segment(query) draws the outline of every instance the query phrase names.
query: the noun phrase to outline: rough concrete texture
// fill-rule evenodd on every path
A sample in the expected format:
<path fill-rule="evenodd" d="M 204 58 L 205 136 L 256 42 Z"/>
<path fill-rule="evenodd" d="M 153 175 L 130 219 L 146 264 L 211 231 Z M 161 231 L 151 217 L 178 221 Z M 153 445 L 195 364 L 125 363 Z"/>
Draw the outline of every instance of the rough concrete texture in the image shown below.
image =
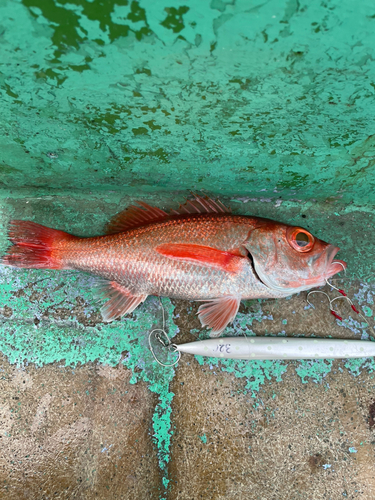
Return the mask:
<path fill-rule="evenodd" d="M 310 499 L 373 498 L 375 485 L 373 473 L 374 439 L 374 376 L 367 371 L 355 373 L 356 367 L 340 361 L 282 363 L 281 378 L 267 376 L 268 365 L 253 363 L 244 379 L 236 380 L 232 373 L 223 372 L 229 367 L 217 362 L 204 364 L 198 370 L 195 362 L 185 355 L 179 364 L 171 389 L 175 394 L 172 406 L 175 429 L 171 452 L 171 474 L 173 478 L 170 498 L 187 499 L 211 498 L 220 499 Z M 352 333 L 333 323 L 325 300 L 314 300 L 316 310 L 305 311 L 306 293 L 287 301 L 267 301 L 262 304 L 262 313 L 269 319 L 252 324 L 252 331 L 258 335 L 279 334 L 289 335 L 303 329 L 306 335 L 333 336 L 339 338 L 353 338 Z M 247 383 L 255 382 L 260 370 L 271 380 L 264 383 L 253 399 Z M 236 377 L 243 377 L 243 371 L 237 366 L 234 372 Z"/>
<path fill-rule="evenodd" d="M 109 324 L 103 322 L 91 291 L 92 278 L 75 272 L 23 270 L 0 267 L 0 348 L 4 355 L 1 411 L 2 467 L 1 498 L 135 498 L 197 499 L 201 498 L 282 499 L 307 498 L 312 499 L 373 498 L 372 462 L 374 451 L 373 427 L 375 418 L 374 376 L 375 362 L 369 359 L 339 361 L 251 362 L 184 356 L 175 368 L 164 368 L 154 362 L 148 346 L 148 333 L 163 324 L 159 300 L 151 297 L 129 317 Z M 328 204 L 285 202 L 282 206 L 261 202 L 236 203 L 226 199 L 237 213 L 253 213 L 308 226 L 316 235 L 341 245 L 340 255 L 350 262 L 346 280 L 334 282 L 343 286 L 369 323 L 365 323 L 345 303 L 335 304 L 344 321 L 337 321 L 330 313 L 325 296 L 312 296 L 313 308 L 306 303 L 306 292 L 288 299 L 244 302 L 233 325 L 227 328 L 225 335 L 298 335 L 366 339 L 371 335 L 375 289 L 369 281 L 373 268 L 370 262 L 373 214 L 362 210 L 348 209 L 337 202 Z M 1 200 L 1 252 L 6 248 L 6 226 L 9 219 L 22 217 L 82 235 L 99 234 L 110 214 L 130 203 L 130 198 L 119 201 L 113 193 L 112 198 L 34 197 L 20 198 L 9 195 Z M 166 316 L 166 329 L 175 343 L 188 342 L 208 333 L 201 328 L 196 314 L 199 303 L 163 299 Z M 164 199 L 154 202 L 163 209 L 175 205 Z M 352 246 L 364 236 L 369 244 Z M 167 355 L 155 346 L 158 355 L 167 361 Z M 336 293 L 327 286 L 325 290 L 333 297 Z"/>
<path fill-rule="evenodd" d="M 186 355 L 180 362 L 169 389 L 174 394 L 170 424 L 173 432 L 167 471 L 169 479 L 167 499 L 300 499 L 328 499 L 351 498 L 372 499 L 375 486 L 373 471 L 375 413 L 373 363 L 365 369 L 366 361 L 322 361 L 316 366 L 311 362 L 280 362 L 271 372 L 271 363 L 227 363 L 208 360 L 203 364 Z M 1 365 L 1 469 L 0 498 L 124 499 L 159 498 L 163 478 L 157 462 L 157 450 L 152 441 L 152 420 L 156 399 L 148 390 L 145 383 L 129 384 L 132 373 L 120 364 L 115 368 L 97 362 L 71 368 L 59 363 L 42 367 L 28 366 L 16 367 L 3 358 Z M 305 311 L 305 293 L 288 301 L 268 301 L 261 304 L 265 322 L 255 321 L 249 334 L 264 334 L 264 329 L 291 335 L 302 322 L 306 334 L 332 335 L 343 338 L 353 338 L 353 332 L 336 325 L 323 300 L 316 300 L 316 310 Z M 191 317 L 196 308 L 188 302 L 176 301 L 177 322 L 181 329 L 176 340 L 182 342 L 191 340 L 190 327 L 197 323 Z M 242 309 L 249 322 L 259 311 L 259 302 Z M 285 324 L 285 317 L 294 320 Z M 258 372 L 270 380 L 262 379 Z"/>
<path fill-rule="evenodd" d="M 101 234 L 108 219 L 138 198 L 164 209 L 175 208 L 191 190 L 206 190 L 232 207 L 234 213 L 262 216 L 305 227 L 318 237 L 341 246 L 340 257 L 348 262 L 347 280 L 340 281 L 370 324 L 357 316 L 345 303 L 335 304 L 344 321 L 333 319 L 325 298 L 314 296 L 315 309 L 307 304 L 305 294 L 278 301 L 244 302 L 234 323 L 224 335 L 309 335 L 367 339 L 373 334 L 375 214 L 375 146 L 373 120 L 375 109 L 375 9 L 373 1 L 321 1 L 175 0 L 1 0 L 0 5 L 0 90 L 2 102 L 0 121 L 0 253 L 5 252 L 7 224 L 13 218 L 28 219 L 81 236 Z M 159 300 L 151 297 L 127 318 L 106 325 L 92 296 L 92 278 L 72 272 L 17 270 L 0 266 L 0 348 L 1 354 L 0 453 L 0 499 L 159 499 L 330 500 L 375 498 L 373 467 L 375 412 L 374 360 L 270 362 L 221 361 L 185 355 L 174 368 L 156 365 L 148 347 L 148 333 L 163 324 Z M 163 298 L 167 331 L 174 342 L 187 342 L 206 334 L 195 315 L 197 304 Z"/>
<path fill-rule="evenodd" d="M 375 479 L 373 474 L 374 432 L 368 421 L 373 402 L 374 380 L 366 373 L 355 379 L 342 369 L 342 363 L 336 361 L 323 383 L 303 385 L 291 362 L 281 382 L 273 381 L 262 387 L 255 402 L 244 389 L 245 383 L 234 379 L 233 375 L 217 370 L 216 375 L 206 366 L 199 370 L 185 358 L 180 364 L 172 386 L 177 391 L 173 402 L 175 433 L 172 446 L 171 478 L 173 477 L 170 498 L 191 499 L 306 499 L 374 498 Z"/>
<path fill-rule="evenodd" d="M 128 384 L 132 373 L 120 364 L 117 369 L 104 365 L 87 364 L 73 369 L 57 364 L 39 368 L 31 367 L 20 369 L 13 366 L 3 357 L 1 361 L 1 398 L 0 421 L 1 444 L 0 459 L 0 499 L 102 498 L 137 499 L 142 498 L 153 499 L 158 497 L 159 472 L 149 428 L 155 404 L 154 398 L 144 383 L 134 385 Z"/>

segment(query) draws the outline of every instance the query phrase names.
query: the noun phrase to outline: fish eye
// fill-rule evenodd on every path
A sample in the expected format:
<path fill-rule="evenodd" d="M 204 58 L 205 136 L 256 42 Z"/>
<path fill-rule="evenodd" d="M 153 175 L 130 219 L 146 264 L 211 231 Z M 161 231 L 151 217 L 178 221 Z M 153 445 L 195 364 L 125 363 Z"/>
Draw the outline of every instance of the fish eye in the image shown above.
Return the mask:
<path fill-rule="evenodd" d="M 304 233 L 300 232 L 298 232 L 295 236 L 295 240 L 296 244 L 300 247 L 304 247 L 308 245 L 310 241 L 308 235 Z"/>
<path fill-rule="evenodd" d="M 314 244 L 314 237 L 307 231 L 301 228 L 288 228 L 287 233 L 287 238 L 290 245 L 296 250 L 300 252 L 307 252 L 311 250 Z"/>

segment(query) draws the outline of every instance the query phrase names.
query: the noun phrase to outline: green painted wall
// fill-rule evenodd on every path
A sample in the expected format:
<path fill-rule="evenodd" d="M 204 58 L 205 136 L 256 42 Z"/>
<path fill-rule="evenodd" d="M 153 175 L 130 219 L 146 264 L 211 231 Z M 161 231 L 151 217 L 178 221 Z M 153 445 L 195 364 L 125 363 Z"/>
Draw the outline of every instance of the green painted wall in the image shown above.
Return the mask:
<path fill-rule="evenodd" d="M 53 189 L 112 189 L 131 194 L 196 189 L 231 195 L 257 194 L 262 189 L 267 197 L 327 198 L 342 197 L 343 202 L 365 203 L 374 201 L 375 127 L 375 66 L 373 49 L 375 45 L 375 5 L 373 1 L 334 0 L 325 2 L 289 0 L 258 1 L 144 0 L 1 0 L 0 5 L 0 87 L 2 96 L 0 152 L 1 186 L 14 188 L 24 186 Z"/>

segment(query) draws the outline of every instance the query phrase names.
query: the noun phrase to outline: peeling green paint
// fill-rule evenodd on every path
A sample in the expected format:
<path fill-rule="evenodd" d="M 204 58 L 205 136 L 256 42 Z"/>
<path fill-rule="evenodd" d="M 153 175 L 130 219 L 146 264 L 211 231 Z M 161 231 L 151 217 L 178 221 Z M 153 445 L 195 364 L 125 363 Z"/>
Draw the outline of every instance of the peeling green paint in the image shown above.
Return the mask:
<path fill-rule="evenodd" d="M 247 361 L 219 360 L 216 358 L 212 358 L 208 359 L 201 356 L 195 356 L 200 365 L 207 363 L 210 367 L 217 367 L 221 370 L 226 372 L 233 373 L 236 378 L 245 378 L 246 382 L 245 389 L 250 391 L 253 397 L 255 398 L 261 386 L 268 380 L 275 378 L 276 381 L 282 381 L 281 376 L 287 371 L 287 364 L 277 361 Z"/>
<path fill-rule="evenodd" d="M 17 270 L 0 267 L 0 287 L 3 292 L 0 298 L 0 349 L 12 363 L 26 364 L 31 362 L 40 365 L 57 361 L 70 365 L 92 361 L 115 365 L 121 360 L 133 373 L 131 384 L 143 379 L 159 399 L 154 411 L 152 432 L 157 448 L 163 488 L 167 489 L 169 482 L 168 470 L 170 447 L 173 434 L 171 423 L 173 394 L 168 388 L 175 371 L 171 368 L 163 368 L 155 363 L 148 349 L 147 334 L 153 327 L 161 325 L 161 312 L 158 300 L 150 298 L 127 319 L 107 325 L 103 324 L 91 291 L 93 278 L 82 274 L 66 271 Z M 41 189 L 38 197 L 26 189 L 12 192 L 4 192 L 0 202 L 0 250 L 5 249 L 7 221 L 12 218 L 27 218 L 80 235 L 100 234 L 110 212 L 115 213 L 131 202 L 114 193 L 106 193 L 104 197 L 87 193 L 50 196 Z M 302 205 L 296 202 L 288 202 L 276 207 L 272 202 L 236 200 L 237 213 L 252 213 L 307 226 L 317 235 L 340 244 L 344 258 L 349 262 L 348 277 L 362 273 L 367 277 L 371 275 L 373 262 L 364 256 L 362 248 L 353 249 L 353 230 L 373 222 L 373 213 L 357 209 L 347 213 L 336 203 L 337 214 L 331 224 L 326 224 L 331 214 L 324 205 L 307 202 Z M 258 392 L 264 384 L 273 380 L 281 381 L 287 370 L 294 368 L 304 384 L 310 381 L 321 383 L 332 368 L 331 360 L 289 362 L 220 360 L 197 357 L 198 364 L 211 367 L 212 377 L 219 370 L 227 372 L 244 381 L 244 389 L 254 397 L 254 405 L 258 405 Z M 268 301 L 246 301 L 245 305 L 253 312 L 238 315 L 233 325 L 226 330 L 225 335 L 253 335 L 253 324 L 274 321 L 270 314 L 262 312 Z M 368 324 L 350 316 L 339 324 L 356 335 L 365 336 L 371 333 Z M 355 377 L 365 370 L 371 373 L 375 366 L 372 359 L 346 360 L 345 366 Z M 364 282 L 354 296 L 362 308 L 373 306 L 374 286 Z M 168 318 L 169 336 L 177 334 L 177 327 L 172 323 L 173 307 L 168 299 L 162 299 Z M 174 205 L 169 199 L 158 201 L 146 199 L 165 209 Z M 207 334 L 198 329 L 197 334 Z M 279 327 L 286 325 L 284 319 Z M 303 329 L 295 333 L 303 334 Z"/>
<path fill-rule="evenodd" d="M 332 360 L 327 359 L 325 360 L 301 360 L 296 368 L 296 373 L 300 376 L 303 383 L 307 383 L 310 379 L 315 382 L 321 382 L 324 377 L 331 371 L 332 365 Z"/>
<path fill-rule="evenodd" d="M 2 32 L 0 90 L 3 96 L 1 125 L 4 130 L 0 140 L 4 168 L 1 182 L 5 186 L 83 189 L 89 185 L 92 190 L 115 189 L 124 193 L 173 191 L 177 189 L 203 189 L 234 196 L 264 191 L 271 199 L 299 197 L 305 199 L 339 197 L 345 203 L 372 203 L 374 199 L 375 142 L 372 121 L 374 113 L 375 67 L 372 55 L 375 41 L 375 20 L 371 14 L 374 5 L 368 0 L 355 7 L 349 0 L 333 3 L 273 1 L 249 8 L 248 2 L 214 2 L 203 4 L 199 0 L 162 2 L 128 0 L 92 1 L 4 0 L 0 6 Z M 47 151 L 59 151 L 58 157 L 52 160 L 46 157 Z"/>
<path fill-rule="evenodd" d="M 201 435 L 203 436 L 199 436 L 199 438 L 202 442 L 204 444 L 208 443 L 207 442 L 207 438 L 206 434 Z"/>
<path fill-rule="evenodd" d="M 367 306 L 363 306 L 362 309 L 367 317 L 371 317 L 373 313 L 371 309 Z"/>
<path fill-rule="evenodd" d="M 0 349 L 12 363 L 33 363 L 40 365 L 57 361 L 70 365 L 92 361 L 115 365 L 121 360 L 133 373 L 131 384 L 143 379 L 159 398 L 153 417 L 153 436 L 157 447 L 163 487 L 168 485 L 169 450 L 173 434 L 171 422 L 173 394 L 168 388 L 175 371 L 171 368 L 163 368 L 155 363 L 148 349 L 147 336 L 149 331 L 161 322 L 160 303 L 152 297 L 130 317 L 108 325 L 103 324 L 91 291 L 93 279 L 87 275 L 66 271 L 18 270 L 0 267 L 0 286 L 3 293 L 0 297 Z M 87 193 L 50 196 L 41 189 L 38 197 L 26 189 L 12 192 L 4 192 L 0 202 L 0 248 L 5 250 L 7 221 L 12 218 L 27 218 L 80 235 L 100 234 L 110 212 L 115 213 L 131 202 L 114 193 L 106 193 L 104 197 Z M 364 259 L 363 248 L 353 248 L 353 233 L 364 224 L 373 224 L 373 213 L 359 209 L 348 211 L 336 203 L 335 221 L 327 225 L 331 213 L 324 205 L 305 202 L 301 213 L 301 203 L 289 202 L 276 207 L 272 202 L 238 200 L 236 213 L 252 213 L 307 226 L 317 235 L 340 244 L 344 258 L 349 262 L 348 277 L 362 273 L 367 277 L 371 276 L 373 263 L 370 256 Z M 244 390 L 251 392 L 256 406 L 258 392 L 264 384 L 273 380 L 280 381 L 288 369 L 295 369 L 304 384 L 310 381 L 321 383 L 332 368 L 331 360 L 288 362 L 257 361 L 251 362 L 213 359 L 197 357 L 198 364 L 209 366 L 213 377 L 219 369 L 244 380 Z M 274 321 L 270 314 L 262 312 L 268 301 L 245 301 L 245 305 L 253 312 L 238 315 L 233 325 L 226 330 L 225 335 L 253 335 L 253 324 Z M 374 285 L 363 282 L 354 297 L 364 311 L 373 306 Z M 350 316 L 338 324 L 365 339 L 371 332 L 368 324 Z M 345 366 L 355 377 L 365 370 L 371 373 L 375 367 L 373 359 L 346 360 Z M 162 299 L 168 315 L 169 335 L 177 334 L 177 327 L 172 323 L 173 307 L 168 299 Z M 158 201 L 146 199 L 165 209 L 173 206 L 171 200 Z M 200 329 L 194 333 L 207 335 Z M 301 329 L 296 334 L 304 334 Z"/>

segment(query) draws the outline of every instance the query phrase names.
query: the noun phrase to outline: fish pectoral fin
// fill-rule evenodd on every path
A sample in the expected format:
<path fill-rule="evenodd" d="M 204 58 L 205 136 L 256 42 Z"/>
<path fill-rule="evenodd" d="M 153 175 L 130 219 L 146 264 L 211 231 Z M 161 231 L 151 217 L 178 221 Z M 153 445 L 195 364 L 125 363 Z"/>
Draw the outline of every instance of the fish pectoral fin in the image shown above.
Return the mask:
<path fill-rule="evenodd" d="M 102 280 L 98 282 L 96 296 L 101 299 L 108 299 L 101 308 L 101 313 L 104 321 L 109 322 L 121 317 L 126 314 L 130 314 L 135 308 L 147 298 L 147 295 L 141 294 L 136 295 L 132 293 L 125 287 L 114 281 Z"/>
<path fill-rule="evenodd" d="M 219 269 L 230 272 L 234 272 L 238 271 L 242 264 L 244 257 L 226 251 L 222 251 L 211 247 L 191 244 L 178 244 L 166 243 L 155 248 L 155 251 L 166 257 L 177 260 L 189 261 L 198 264 Z"/>
<path fill-rule="evenodd" d="M 200 306 L 198 310 L 198 315 L 201 322 L 202 326 L 208 326 L 212 329 L 210 333 L 210 337 L 217 337 L 225 329 L 228 324 L 234 320 L 238 311 L 241 299 L 242 297 L 230 296 L 220 298 L 211 300 Z"/>

